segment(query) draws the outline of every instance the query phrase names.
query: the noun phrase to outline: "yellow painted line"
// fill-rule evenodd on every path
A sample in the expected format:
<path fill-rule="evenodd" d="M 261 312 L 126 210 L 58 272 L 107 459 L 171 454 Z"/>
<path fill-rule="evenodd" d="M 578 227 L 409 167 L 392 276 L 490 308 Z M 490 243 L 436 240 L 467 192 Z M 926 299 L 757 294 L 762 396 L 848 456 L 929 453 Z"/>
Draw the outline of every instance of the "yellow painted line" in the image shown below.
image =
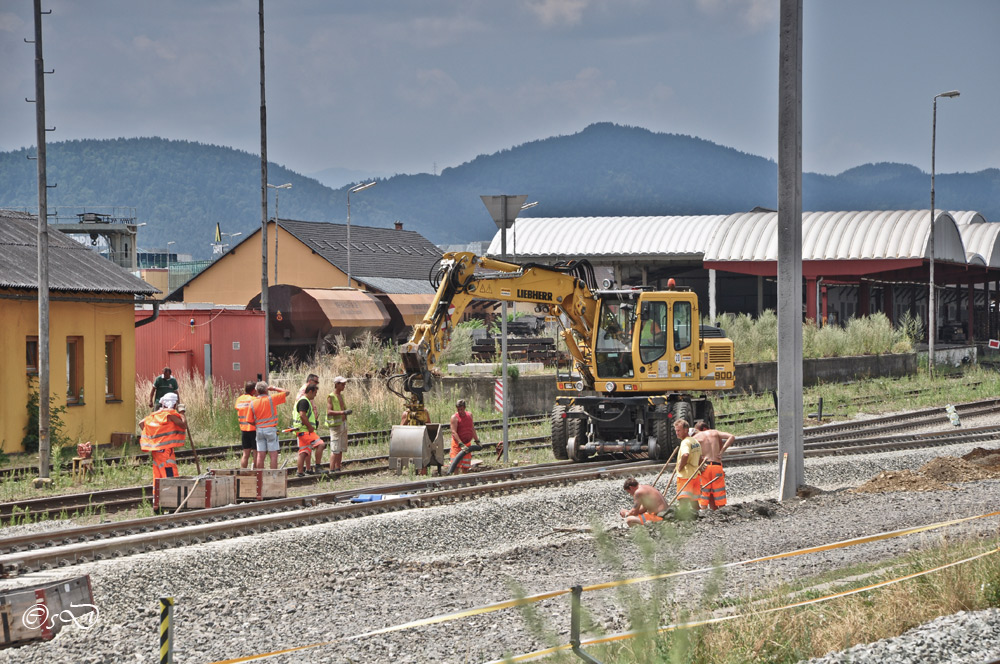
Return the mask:
<path fill-rule="evenodd" d="M 581 589 L 585 592 L 616 588 L 628 585 L 709 572 L 719 568 L 729 568 L 832 550 L 934 530 L 974 520 L 996 516 L 1000 516 L 1000 510 L 988 513 L 868 536 L 741 561 L 729 563 L 716 567 L 708 567 L 640 577 L 585 586 Z M 331 641 L 239 659 L 222 660 L 210 664 L 234 664 L 262 659 L 273 655 L 400 631 L 411 628 L 443 623 L 534 603 L 569 594 L 571 589 L 560 589 L 441 615 L 421 619 Z"/>
<path fill-rule="evenodd" d="M 825 602 L 891 585 L 980 559 L 1000 552 L 999 547 L 965 559 L 878 583 L 813 599 L 764 610 L 760 614 L 774 613 L 804 606 Z M 524 662 L 571 649 L 570 643 L 561 645 L 489 662 L 486 664 L 502 664 L 506 662 Z M 662 626 L 655 631 L 661 633 L 719 623 L 745 617 L 746 613 Z M 630 639 L 644 635 L 650 635 L 652 631 L 630 631 L 581 641 L 580 647 L 606 644 Z"/>

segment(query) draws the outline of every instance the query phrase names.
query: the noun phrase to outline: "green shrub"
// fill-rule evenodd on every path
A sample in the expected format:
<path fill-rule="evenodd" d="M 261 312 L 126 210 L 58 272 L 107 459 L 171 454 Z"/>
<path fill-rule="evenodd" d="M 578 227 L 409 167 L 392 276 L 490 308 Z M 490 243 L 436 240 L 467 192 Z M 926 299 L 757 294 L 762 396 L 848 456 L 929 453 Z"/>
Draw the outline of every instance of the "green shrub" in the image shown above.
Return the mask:
<path fill-rule="evenodd" d="M 25 434 L 21 442 L 25 451 L 29 453 L 38 453 L 40 444 L 39 433 L 39 406 L 40 400 L 39 393 L 35 385 L 36 376 L 28 376 L 28 383 L 29 393 L 27 405 L 28 420 L 25 429 Z M 49 431 L 50 449 L 54 449 L 69 442 L 62 432 L 65 427 L 60 415 L 66 410 L 66 406 L 52 406 L 55 396 L 49 396 L 50 407 L 49 412 Z"/>

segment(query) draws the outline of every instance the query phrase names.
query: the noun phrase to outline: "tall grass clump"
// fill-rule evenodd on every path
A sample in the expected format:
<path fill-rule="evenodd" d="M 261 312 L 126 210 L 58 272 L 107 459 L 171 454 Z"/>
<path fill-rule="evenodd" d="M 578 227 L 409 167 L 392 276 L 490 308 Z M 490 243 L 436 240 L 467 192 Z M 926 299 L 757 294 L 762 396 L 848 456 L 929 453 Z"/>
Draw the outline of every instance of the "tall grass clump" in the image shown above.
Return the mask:
<path fill-rule="evenodd" d="M 899 325 L 895 327 L 882 312 L 870 316 L 850 319 L 844 327 L 829 324 L 818 328 L 812 320 L 804 321 L 802 330 L 803 356 L 807 358 L 838 357 L 912 352 L 914 340 L 921 338 L 922 325 L 908 313 L 901 317 Z M 718 317 L 727 334 L 734 342 L 736 362 L 745 363 L 777 361 L 777 316 L 773 310 L 766 310 L 756 319 L 746 314 L 723 314 Z"/>

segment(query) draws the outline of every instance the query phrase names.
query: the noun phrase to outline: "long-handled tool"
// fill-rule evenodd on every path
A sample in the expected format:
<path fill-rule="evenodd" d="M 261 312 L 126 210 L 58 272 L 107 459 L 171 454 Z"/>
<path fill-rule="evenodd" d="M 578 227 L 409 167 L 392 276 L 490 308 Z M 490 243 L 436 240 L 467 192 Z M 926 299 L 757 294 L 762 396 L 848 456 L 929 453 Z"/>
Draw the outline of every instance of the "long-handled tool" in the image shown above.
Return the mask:
<path fill-rule="evenodd" d="M 679 447 L 674 449 L 654 480 L 651 484 L 654 488 L 668 465 L 670 464 L 677 452 Z M 668 480 L 667 486 L 668 488 L 673 478 L 673 474 L 670 480 Z M 673 472 L 676 473 L 676 466 Z"/>
<path fill-rule="evenodd" d="M 702 461 L 696 471 L 678 490 L 675 496 L 668 502 L 667 507 L 668 509 L 679 497 L 681 492 L 693 481 L 699 477 L 702 470 L 706 464 L 706 461 Z M 678 484 L 680 479 L 678 478 Z"/>
<path fill-rule="evenodd" d="M 196 469 L 198 474 L 201 475 L 202 473 L 200 465 L 200 461 L 190 430 L 189 425 L 186 429 L 186 435 L 191 447 L 193 457 L 196 464 Z"/>

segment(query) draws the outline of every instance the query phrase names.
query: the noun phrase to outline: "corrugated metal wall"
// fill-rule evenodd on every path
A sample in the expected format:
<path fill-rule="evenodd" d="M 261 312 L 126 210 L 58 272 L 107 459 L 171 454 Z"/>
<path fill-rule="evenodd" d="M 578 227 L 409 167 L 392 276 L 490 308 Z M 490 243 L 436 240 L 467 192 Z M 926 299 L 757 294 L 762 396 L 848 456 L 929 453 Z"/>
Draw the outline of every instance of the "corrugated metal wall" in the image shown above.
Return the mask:
<path fill-rule="evenodd" d="M 257 373 L 264 373 L 264 313 L 257 311 L 218 309 L 162 309 L 157 320 L 136 329 L 136 375 L 150 380 L 161 373 L 164 366 L 170 366 L 176 375 L 185 372 L 206 373 L 206 344 L 210 349 L 211 373 L 216 384 L 224 384 L 241 391 L 244 382 L 257 379 Z M 136 311 L 135 321 L 151 316 L 151 311 Z"/>

